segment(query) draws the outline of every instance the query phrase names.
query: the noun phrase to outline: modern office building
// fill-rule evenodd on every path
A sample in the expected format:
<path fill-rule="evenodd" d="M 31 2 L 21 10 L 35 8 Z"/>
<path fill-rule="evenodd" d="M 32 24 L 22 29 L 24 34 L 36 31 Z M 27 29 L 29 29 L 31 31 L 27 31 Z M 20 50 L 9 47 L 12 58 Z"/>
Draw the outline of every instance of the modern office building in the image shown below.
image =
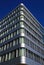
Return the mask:
<path fill-rule="evenodd" d="M 25 5 L 21 3 L 20 5 L 16 7 L 16 9 L 12 11 L 5 17 L 0 21 L 0 65 L 44 65 L 44 28 L 38 21 L 31 13 L 25 6 Z"/>

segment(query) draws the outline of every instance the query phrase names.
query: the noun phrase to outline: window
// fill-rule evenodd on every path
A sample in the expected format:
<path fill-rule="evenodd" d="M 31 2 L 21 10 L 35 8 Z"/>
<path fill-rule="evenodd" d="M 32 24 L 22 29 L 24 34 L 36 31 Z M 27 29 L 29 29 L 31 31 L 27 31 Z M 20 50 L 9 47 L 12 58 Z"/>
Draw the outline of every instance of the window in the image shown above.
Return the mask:
<path fill-rule="evenodd" d="M 19 25 L 19 23 L 17 23 L 17 28 Z M 18 20 L 19 20 L 19 19 L 18 18 Z"/>
<path fill-rule="evenodd" d="M 2 63 L 4 60 L 4 56 L 2 56 Z"/>
<path fill-rule="evenodd" d="M 4 31 L 3 34 L 4 36 Z"/>
<path fill-rule="evenodd" d="M 14 27 L 10 28 L 13 29 L 13 28 Z"/>
<path fill-rule="evenodd" d="M 24 43 L 24 38 L 19 38 L 19 43 Z"/>
<path fill-rule="evenodd" d="M 19 34 L 19 30 L 17 30 L 17 34 Z"/>
<path fill-rule="evenodd" d="M 20 14 L 24 14 L 23 11 L 20 11 Z"/>
<path fill-rule="evenodd" d="M 23 25 L 24 23 L 25 22 L 20 22 L 20 25 Z"/>
<path fill-rule="evenodd" d="M 6 30 L 5 33 L 6 35 Z"/>
<path fill-rule="evenodd" d="M 20 33 L 25 33 L 25 30 L 24 29 L 20 29 Z"/>
<path fill-rule="evenodd" d="M 23 6 L 22 8 L 21 6 L 21 10 L 24 10 Z"/>
<path fill-rule="evenodd" d="M 7 44 L 7 50 L 9 48 L 9 44 Z"/>
<path fill-rule="evenodd" d="M 3 45 L 2 47 L 2 52 L 3 50 Z"/>
<path fill-rule="evenodd" d="M 1 42 L 2 44 L 2 40 L 1 38 Z"/>
<path fill-rule="evenodd" d="M 16 49 L 14 52 L 16 58 Z"/>
<path fill-rule="evenodd" d="M 9 54 L 9 61 L 11 58 L 11 51 Z"/>
<path fill-rule="evenodd" d="M 8 34 L 8 29 L 7 32 Z"/>
<path fill-rule="evenodd" d="M 14 19 L 13 22 L 14 24 Z"/>
<path fill-rule="evenodd" d="M 6 37 L 6 41 L 8 38 L 9 37 Z"/>
<path fill-rule="evenodd" d="M 14 12 L 15 14 L 15 11 Z"/>
<path fill-rule="evenodd" d="M 12 47 L 12 42 L 10 42 L 10 47 Z"/>
<path fill-rule="evenodd" d="M 24 16 L 19 16 L 21 17 L 19 18 L 23 20 L 24 18 Z"/>
<path fill-rule="evenodd" d="M 4 50 L 6 50 L 6 45 L 4 45 Z"/>
<path fill-rule="evenodd" d="M 26 50 L 26 56 L 29 57 L 29 50 Z"/>
<path fill-rule="evenodd" d="M 5 60 L 5 55 L 3 55 L 2 58 L 2 62 L 6 61 Z"/>
<path fill-rule="evenodd" d="M 1 61 L 1 55 L 0 57 L 0 63 Z"/>
<path fill-rule="evenodd" d="M 17 14 L 14 15 L 17 16 Z"/>
<path fill-rule="evenodd" d="M 10 33 L 8 36 L 8 39 L 10 39 Z"/>
<path fill-rule="evenodd" d="M 19 42 L 19 39 L 16 39 L 15 42 L 17 46 Z"/>
<path fill-rule="evenodd" d="M 3 43 L 5 40 L 5 38 L 3 38 Z"/>
<path fill-rule="evenodd" d="M 14 27 L 16 28 L 16 24 Z"/>
<path fill-rule="evenodd" d="M 7 60 L 7 55 L 6 53 L 5 60 L 6 62 Z"/>
<path fill-rule="evenodd" d="M 1 51 L 1 46 L 0 48 L 0 53 Z"/>
<path fill-rule="evenodd" d="M 16 49 L 16 57 L 18 57 L 18 49 Z"/>
<path fill-rule="evenodd" d="M 7 55 L 7 60 L 9 60 L 9 52 Z"/>
<path fill-rule="evenodd" d="M 13 33 L 11 33 L 11 39 L 13 37 Z"/>
<path fill-rule="evenodd" d="M 16 32 L 14 32 L 14 37 L 16 34 Z"/>
<path fill-rule="evenodd" d="M 12 23 L 11 21 L 10 26 Z"/>
<path fill-rule="evenodd" d="M 32 60 L 33 58 L 33 52 L 29 51 L 29 56 Z"/>
<path fill-rule="evenodd" d="M 12 58 L 16 57 L 15 56 L 15 52 L 13 50 L 12 52 Z"/>
<path fill-rule="evenodd" d="M 26 49 L 22 48 L 20 49 L 19 50 L 19 56 L 26 56 Z"/>
<path fill-rule="evenodd" d="M 8 30 L 11 31 L 11 28 Z"/>
<path fill-rule="evenodd" d="M 13 46 L 15 46 L 15 40 L 13 40 Z"/>

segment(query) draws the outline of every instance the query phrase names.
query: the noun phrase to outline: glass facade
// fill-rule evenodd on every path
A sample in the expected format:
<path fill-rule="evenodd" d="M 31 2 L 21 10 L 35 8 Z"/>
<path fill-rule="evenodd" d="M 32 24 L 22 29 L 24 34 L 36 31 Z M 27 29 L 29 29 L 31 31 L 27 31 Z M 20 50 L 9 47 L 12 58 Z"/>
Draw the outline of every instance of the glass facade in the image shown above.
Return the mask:
<path fill-rule="evenodd" d="M 0 40 L 0 64 L 3 62 L 9 61 L 13 59 L 19 58 L 23 56 L 32 60 L 35 62 L 39 63 L 43 65 L 44 65 L 44 35 L 41 31 L 40 26 L 41 26 L 37 21 L 32 15 L 24 6 L 21 5 L 18 7 L 13 11 L 6 17 L 4 18 L 0 24 L 1 25 Z"/>
<path fill-rule="evenodd" d="M 18 48 L 20 49 L 17 49 L 6 54 L 1 56 L 0 59 L 0 64 L 2 62 L 6 62 L 4 61 L 10 60 L 16 58 L 20 56 L 24 56 L 34 60 L 37 62 L 42 63 L 41 61 L 42 60 L 43 62 L 43 59 L 39 56 L 34 54 L 34 53 L 27 49 L 23 48 Z M 40 60 L 40 59 L 41 59 L 41 60 Z"/>

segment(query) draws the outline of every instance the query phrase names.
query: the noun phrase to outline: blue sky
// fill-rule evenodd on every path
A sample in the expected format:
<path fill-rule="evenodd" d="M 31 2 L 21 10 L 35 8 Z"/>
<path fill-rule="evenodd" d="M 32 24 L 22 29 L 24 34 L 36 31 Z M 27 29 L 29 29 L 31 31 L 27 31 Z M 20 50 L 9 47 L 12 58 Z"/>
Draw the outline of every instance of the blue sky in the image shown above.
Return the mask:
<path fill-rule="evenodd" d="M 44 27 L 44 0 L 0 0 L 0 18 L 1 20 L 4 16 L 9 15 L 7 14 L 22 2 L 23 4 L 24 2 L 24 4 L 30 11 L 37 19 Z"/>

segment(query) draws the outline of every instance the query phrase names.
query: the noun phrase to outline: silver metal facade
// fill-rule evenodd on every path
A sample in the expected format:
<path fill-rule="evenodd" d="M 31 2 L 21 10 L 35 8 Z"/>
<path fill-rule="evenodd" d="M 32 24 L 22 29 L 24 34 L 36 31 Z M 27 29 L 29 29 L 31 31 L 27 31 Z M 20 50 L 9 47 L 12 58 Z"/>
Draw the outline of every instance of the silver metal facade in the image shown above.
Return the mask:
<path fill-rule="evenodd" d="M 20 5 L 16 7 L 16 9 L 9 13 L 8 16 L 7 16 L 1 20 L 0 25 L 0 65 L 23 65 L 21 64 L 28 65 L 44 65 L 44 28 L 36 19 L 31 13 L 24 5 L 24 4 L 21 3 Z"/>

